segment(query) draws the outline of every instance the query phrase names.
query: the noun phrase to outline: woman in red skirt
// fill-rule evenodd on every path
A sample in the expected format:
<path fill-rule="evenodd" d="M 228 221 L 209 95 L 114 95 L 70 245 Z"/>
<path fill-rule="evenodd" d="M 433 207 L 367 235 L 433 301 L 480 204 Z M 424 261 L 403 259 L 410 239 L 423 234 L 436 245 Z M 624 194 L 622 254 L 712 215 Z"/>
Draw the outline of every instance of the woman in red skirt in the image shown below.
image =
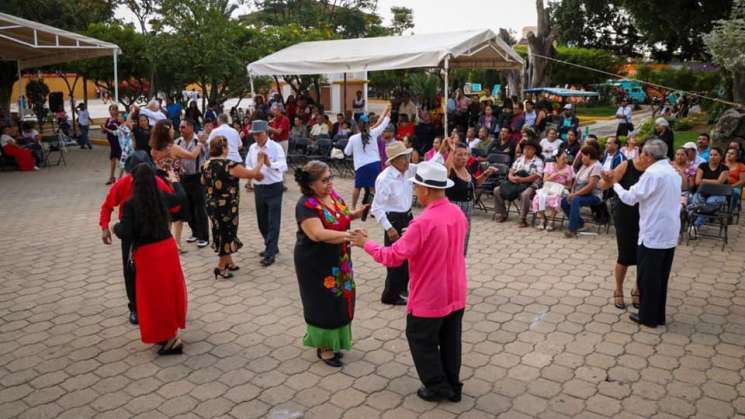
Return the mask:
<path fill-rule="evenodd" d="M 187 291 L 176 244 L 169 230 L 170 219 L 164 196 L 157 187 L 154 170 L 146 164 L 140 164 L 133 171 L 133 194 L 122 206 L 121 220 L 114 228 L 115 235 L 123 239 L 129 239 L 133 245 L 132 258 L 136 273 L 136 302 L 141 338 L 144 343 L 162 345 L 157 354 L 163 355 L 182 354 L 183 344 L 178 335 L 178 329 L 185 328 L 187 301 Z"/>

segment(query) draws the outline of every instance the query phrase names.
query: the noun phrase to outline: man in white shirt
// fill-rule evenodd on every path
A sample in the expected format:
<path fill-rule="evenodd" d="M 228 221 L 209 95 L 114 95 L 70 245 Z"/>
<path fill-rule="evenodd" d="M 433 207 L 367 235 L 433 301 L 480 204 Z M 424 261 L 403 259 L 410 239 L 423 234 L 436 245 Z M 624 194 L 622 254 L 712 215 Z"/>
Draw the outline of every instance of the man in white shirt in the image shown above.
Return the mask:
<path fill-rule="evenodd" d="M 84 148 L 93 149 L 89 139 L 90 117 L 86 107 L 85 103 L 80 103 L 77 108 L 78 108 L 77 115 L 78 113 L 78 124 L 80 131 L 78 139 L 79 144 L 81 149 L 86 149 Z"/>
<path fill-rule="evenodd" d="M 279 144 L 270 139 L 267 133 L 268 122 L 261 120 L 254 120 L 250 131 L 256 142 L 250 146 L 246 157 L 245 166 L 249 169 L 253 169 L 261 158 L 265 162 L 261 172 L 264 178 L 260 181 L 253 180 L 256 211 L 259 229 L 264 239 L 265 249 L 259 254 L 263 257 L 261 263 L 264 267 L 272 265 L 278 252 L 278 242 L 280 230 L 284 173 L 288 169 L 284 150 Z"/>
<path fill-rule="evenodd" d="M 531 100 L 525 101 L 525 110 L 524 114 L 525 120 L 525 124 L 530 126 L 534 126 L 537 118 L 537 114 L 535 110 L 535 105 Z"/>
<path fill-rule="evenodd" d="M 477 136 L 476 138 L 476 130 L 474 127 L 470 127 L 467 129 L 465 141 L 468 147 L 469 151 L 478 146 L 481 141 Z"/>
<path fill-rule="evenodd" d="M 632 129 L 632 118 L 633 106 L 630 104 L 629 99 L 624 97 L 625 98 L 621 99 L 620 105 L 615 115 L 618 122 L 616 137 L 624 136 L 628 136 Z"/>
<path fill-rule="evenodd" d="M 208 144 L 215 136 L 222 136 L 226 138 L 228 143 L 228 154 L 227 158 L 238 163 L 244 162 L 240 155 L 239 151 L 242 147 L 242 144 L 239 132 L 230 126 L 228 114 L 220 114 L 217 119 L 219 126 L 211 131 L 208 138 Z"/>
<path fill-rule="evenodd" d="M 416 174 L 416 165 L 410 163 L 410 156 L 413 150 L 405 147 L 400 141 L 394 141 L 386 146 L 387 161 L 388 167 L 381 172 L 375 183 L 375 194 L 372 204 L 371 211 L 378 223 L 382 225 L 385 231 L 384 240 L 384 246 L 391 246 L 403 233 L 413 218 L 411 211 L 413 192 L 413 183 L 408 180 Z M 392 305 L 405 305 L 409 278 L 408 263 L 404 262 L 401 266 L 387 269 L 385 285 L 381 299 L 382 303 Z"/>
<path fill-rule="evenodd" d="M 618 184 L 614 184 L 613 188 L 620 200 L 628 205 L 639 204 L 640 219 L 639 224 L 637 279 L 640 292 L 640 306 L 638 314 L 631 314 L 630 319 L 635 322 L 653 328 L 659 325 L 665 325 L 665 311 L 668 282 L 675 251 L 679 238 L 680 224 L 680 201 L 681 179 L 679 175 L 667 159 L 667 146 L 662 140 L 654 139 L 646 142 L 639 157 L 649 166 L 636 184 L 627 190 Z M 605 171 L 603 177 L 606 182 L 613 183 L 612 175 Z"/>
<path fill-rule="evenodd" d="M 160 106 L 157 100 L 151 100 L 146 107 L 139 108 L 139 113 L 146 116 L 148 118 L 150 126 L 154 127 L 157 122 L 164 119 L 167 119 L 166 115 L 161 111 Z"/>

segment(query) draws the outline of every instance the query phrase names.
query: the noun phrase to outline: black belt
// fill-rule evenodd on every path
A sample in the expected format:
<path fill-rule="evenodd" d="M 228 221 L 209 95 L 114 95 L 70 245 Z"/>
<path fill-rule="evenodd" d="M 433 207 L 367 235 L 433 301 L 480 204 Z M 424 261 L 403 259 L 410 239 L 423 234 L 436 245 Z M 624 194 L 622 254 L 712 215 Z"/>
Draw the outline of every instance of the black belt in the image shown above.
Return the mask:
<path fill-rule="evenodd" d="M 410 209 L 409 211 L 403 212 L 386 212 L 386 214 L 387 218 L 391 219 L 412 218 L 413 218 L 413 215 Z"/>

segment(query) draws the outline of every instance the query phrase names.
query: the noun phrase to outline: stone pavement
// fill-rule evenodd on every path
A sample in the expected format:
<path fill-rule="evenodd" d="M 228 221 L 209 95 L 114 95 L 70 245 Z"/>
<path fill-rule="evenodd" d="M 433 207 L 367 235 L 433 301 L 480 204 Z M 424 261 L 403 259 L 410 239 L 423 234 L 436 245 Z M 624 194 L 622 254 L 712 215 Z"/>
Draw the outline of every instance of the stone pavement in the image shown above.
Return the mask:
<path fill-rule="evenodd" d="M 141 344 L 137 329 L 128 324 L 118 242 L 110 248 L 101 244 L 97 224 L 99 204 L 105 192 L 106 152 L 101 146 L 90 152 L 75 150 L 68 155 L 68 166 L 45 169 L 37 173 L 0 172 L 0 417 L 60 418 L 115 417 L 265 417 L 348 418 L 629 417 L 731 417 L 745 414 L 745 273 L 743 228 L 735 229 L 730 247 L 722 253 L 717 242 L 706 241 L 678 248 L 671 282 L 667 327 L 641 330 L 611 304 L 615 240 L 606 234 L 567 240 L 560 234 L 518 228 L 514 222 L 498 224 L 483 216 L 476 216 L 469 255 L 469 303 L 464 320 L 462 380 L 465 394 L 462 403 L 425 403 L 414 395 L 419 385 L 404 335 L 405 311 L 378 303 L 385 271 L 358 250 L 354 257 L 359 296 L 353 328 L 354 344 L 341 370 L 318 363 L 313 350 L 301 347 L 304 325 L 292 262 L 296 186 L 285 195 L 279 262 L 266 270 L 258 265 L 260 248 L 251 195 L 242 194 L 240 236 L 246 245 L 236 256 L 242 268 L 235 279 L 214 281 L 211 272 L 217 260 L 210 249 L 192 249 L 182 258 L 189 290 L 189 316 L 184 356 L 158 358 L 153 348 Z M 341 178 L 336 184 L 343 196 L 349 196 L 351 180 Z M 382 236 L 372 221 L 366 222 L 374 237 Z"/>

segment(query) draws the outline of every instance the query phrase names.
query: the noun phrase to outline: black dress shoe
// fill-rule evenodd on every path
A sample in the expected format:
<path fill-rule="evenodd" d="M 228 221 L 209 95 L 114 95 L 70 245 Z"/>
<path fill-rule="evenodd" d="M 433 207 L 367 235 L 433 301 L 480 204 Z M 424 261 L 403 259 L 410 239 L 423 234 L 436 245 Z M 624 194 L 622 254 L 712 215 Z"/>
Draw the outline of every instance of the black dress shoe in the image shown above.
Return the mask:
<path fill-rule="evenodd" d="M 656 328 L 656 325 L 654 325 L 643 323 L 639 317 L 639 315 L 635 313 L 631 313 L 629 317 L 632 321 L 640 325 L 641 325 L 652 328 Z"/>
<path fill-rule="evenodd" d="M 382 301 L 383 305 L 384 304 L 396 306 L 405 306 L 407 303 L 406 299 L 399 297 L 399 298 L 393 301 Z"/>
<path fill-rule="evenodd" d="M 265 251 L 261 251 L 259 254 L 259 256 L 263 258 L 264 257 L 266 256 L 266 252 Z M 278 250 L 277 254 L 281 253 Z"/>
<path fill-rule="evenodd" d="M 267 267 L 275 263 L 275 258 L 273 257 L 265 257 L 261 260 L 260 264 L 265 267 Z"/>
<path fill-rule="evenodd" d="M 456 397 L 456 395 L 450 390 L 444 394 L 440 392 L 436 392 L 429 390 L 426 386 L 422 386 L 417 392 L 418 397 L 426 401 L 435 402 Z"/>
<path fill-rule="evenodd" d="M 339 356 L 335 353 L 335 354 L 332 358 L 326 359 L 322 357 L 320 349 L 317 349 L 317 357 L 321 360 L 327 365 L 333 367 L 338 368 L 343 366 L 343 364 Z"/>
<path fill-rule="evenodd" d="M 130 311 L 129 320 L 129 322 L 133 325 L 138 325 L 138 317 L 136 311 Z"/>

